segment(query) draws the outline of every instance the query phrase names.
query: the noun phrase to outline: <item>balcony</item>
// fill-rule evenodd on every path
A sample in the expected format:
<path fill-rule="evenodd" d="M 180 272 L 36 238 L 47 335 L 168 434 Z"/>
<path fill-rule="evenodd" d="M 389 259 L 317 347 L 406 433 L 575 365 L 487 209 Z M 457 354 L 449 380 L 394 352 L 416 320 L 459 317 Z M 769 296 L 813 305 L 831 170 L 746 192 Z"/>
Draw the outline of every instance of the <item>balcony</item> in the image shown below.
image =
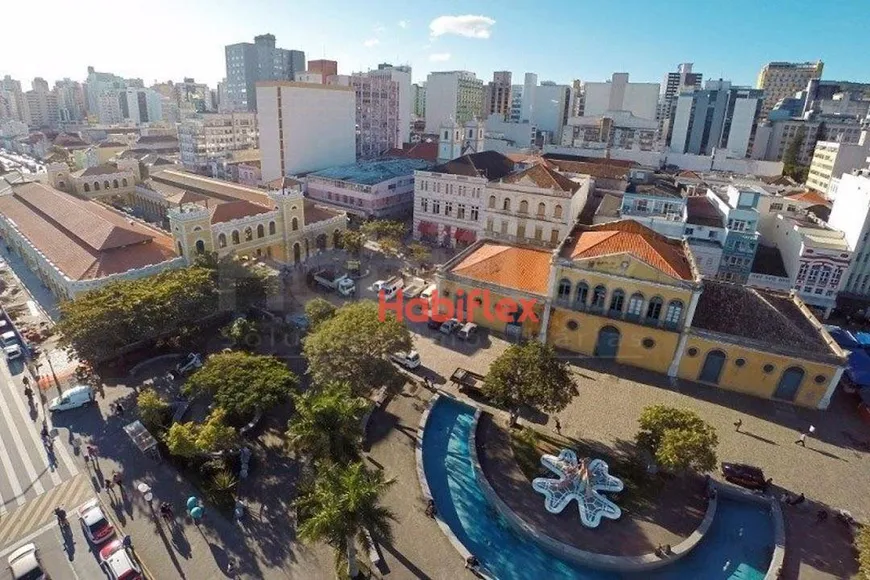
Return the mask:
<path fill-rule="evenodd" d="M 619 320 L 633 323 L 638 325 L 678 332 L 679 326 L 679 322 L 666 322 L 661 316 L 664 312 L 661 313 L 659 318 L 650 318 L 645 316 L 627 313 L 626 311 L 620 311 L 612 310 L 603 306 L 594 306 L 566 298 L 558 298 L 554 300 L 554 307 L 570 309 L 577 312 L 581 312 L 614 320 Z"/>

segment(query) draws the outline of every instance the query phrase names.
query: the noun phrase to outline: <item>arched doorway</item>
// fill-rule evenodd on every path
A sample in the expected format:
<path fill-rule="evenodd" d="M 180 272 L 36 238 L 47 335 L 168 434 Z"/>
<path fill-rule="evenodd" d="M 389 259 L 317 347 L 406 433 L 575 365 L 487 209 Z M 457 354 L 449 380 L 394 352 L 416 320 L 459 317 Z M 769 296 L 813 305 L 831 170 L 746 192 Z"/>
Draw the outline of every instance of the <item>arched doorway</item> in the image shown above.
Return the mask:
<path fill-rule="evenodd" d="M 318 251 L 325 251 L 327 244 L 327 238 L 326 234 L 319 234 L 316 239 L 316 247 Z"/>
<path fill-rule="evenodd" d="M 197 254 L 204 254 L 205 252 L 205 245 L 203 240 L 197 240 L 195 245 L 196 249 Z"/>
<path fill-rule="evenodd" d="M 706 383 L 718 384 L 726 358 L 725 353 L 719 350 L 713 350 L 707 353 L 703 366 L 699 374 L 698 380 Z"/>
<path fill-rule="evenodd" d="M 604 326 L 599 331 L 593 355 L 602 358 L 614 358 L 618 355 L 620 339 L 620 331 L 616 328 L 612 326 Z"/>
<path fill-rule="evenodd" d="M 294 263 L 298 264 L 301 260 L 301 248 L 299 243 L 298 242 L 293 244 L 293 255 Z"/>
<path fill-rule="evenodd" d="M 789 401 L 794 400 L 802 382 L 805 374 L 804 370 L 798 367 L 788 367 L 782 374 L 773 396 L 778 399 Z"/>
<path fill-rule="evenodd" d="M 333 234 L 333 247 L 336 249 L 340 249 L 342 245 L 341 242 L 341 234 L 340 230 L 335 230 Z"/>

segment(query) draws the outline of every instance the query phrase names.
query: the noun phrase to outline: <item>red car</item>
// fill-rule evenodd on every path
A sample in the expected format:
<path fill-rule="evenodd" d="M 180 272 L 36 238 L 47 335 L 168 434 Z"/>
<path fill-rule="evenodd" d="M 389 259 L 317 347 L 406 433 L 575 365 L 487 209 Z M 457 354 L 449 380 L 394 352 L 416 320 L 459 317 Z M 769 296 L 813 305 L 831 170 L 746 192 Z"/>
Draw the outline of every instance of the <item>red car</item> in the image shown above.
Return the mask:
<path fill-rule="evenodd" d="M 122 540 L 116 539 L 103 547 L 100 551 L 100 556 L 101 564 L 112 580 L 138 580 L 142 579 L 142 575 L 141 570 L 135 559 L 127 548 L 123 544 Z"/>
<path fill-rule="evenodd" d="M 80 520 L 84 529 L 85 533 L 90 541 L 95 544 L 100 544 L 109 539 L 114 533 L 114 529 L 112 525 L 105 516 L 97 499 L 93 499 L 80 507 L 78 511 Z"/>

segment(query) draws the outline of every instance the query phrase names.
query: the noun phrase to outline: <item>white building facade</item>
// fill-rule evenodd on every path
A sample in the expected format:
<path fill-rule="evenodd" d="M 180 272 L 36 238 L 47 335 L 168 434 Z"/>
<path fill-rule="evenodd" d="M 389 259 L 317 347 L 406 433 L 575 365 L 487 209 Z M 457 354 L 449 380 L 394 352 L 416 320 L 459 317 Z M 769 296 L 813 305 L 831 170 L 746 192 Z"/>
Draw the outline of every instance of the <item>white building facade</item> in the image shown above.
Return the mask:
<path fill-rule="evenodd" d="M 237 113 L 225 113 L 205 114 L 187 119 L 179 125 L 178 136 L 180 155 L 183 166 L 190 171 L 205 173 L 210 159 L 227 156 L 232 151 L 256 149 L 258 145 L 257 113 L 239 112 Z"/>
<path fill-rule="evenodd" d="M 466 71 L 431 72 L 427 78 L 426 85 L 425 130 L 429 133 L 437 133 L 442 124 L 452 119 L 461 124 L 465 123 L 477 117 L 482 109 L 484 93 L 483 81 L 477 78 L 474 73 Z"/>
<path fill-rule="evenodd" d="M 828 225 L 843 232 L 851 254 L 849 269 L 842 291 L 856 296 L 870 297 L 870 244 L 868 240 L 870 236 L 870 171 L 855 174 L 844 174 L 840 179 L 836 198 L 833 205 Z"/>
<path fill-rule="evenodd" d="M 863 130 L 857 144 L 853 144 L 828 141 L 818 141 L 816 145 L 806 181 L 808 187 L 827 196 L 829 192 L 832 179 L 840 178 L 843 174 L 865 167 L 870 156 L 870 132 Z"/>
<path fill-rule="evenodd" d="M 659 83 L 630 83 L 628 73 L 614 73 L 608 82 L 583 82 L 584 102 L 584 116 L 595 116 L 604 114 L 609 111 L 629 111 L 636 117 L 655 120 L 657 115 L 660 87 Z"/>

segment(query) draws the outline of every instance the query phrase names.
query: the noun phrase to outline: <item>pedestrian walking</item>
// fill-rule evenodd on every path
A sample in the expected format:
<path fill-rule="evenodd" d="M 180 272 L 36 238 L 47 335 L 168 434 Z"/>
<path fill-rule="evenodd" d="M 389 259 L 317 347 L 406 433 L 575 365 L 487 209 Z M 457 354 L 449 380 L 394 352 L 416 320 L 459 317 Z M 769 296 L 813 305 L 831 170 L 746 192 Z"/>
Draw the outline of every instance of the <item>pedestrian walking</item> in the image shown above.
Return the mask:
<path fill-rule="evenodd" d="M 114 492 L 114 484 L 110 479 L 106 478 L 104 481 L 104 486 L 107 492 L 111 494 Z"/>
<path fill-rule="evenodd" d="M 735 428 L 735 432 L 740 432 L 740 429 L 742 425 L 742 419 L 738 418 L 734 423 Z"/>
<path fill-rule="evenodd" d="M 86 450 L 87 454 L 93 462 L 95 469 L 98 467 L 98 450 L 95 446 L 87 445 Z"/>
<path fill-rule="evenodd" d="M 561 435 L 561 424 L 559 419 L 558 416 L 555 420 L 555 429 L 557 433 L 557 434 Z"/>
<path fill-rule="evenodd" d="M 795 442 L 795 444 L 802 445 L 800 446 L 806 447 L 806 443 L 805 442 L 807 434 L 803 432 L 802 432 L 799 437 Z"/>
<path fill-rule="evenodd" d="M 116 485 L 117 485 L 120 491 L 123 491 L 123 479 L 121 473 L 117 471 L 114 471 L 112 477 L 112 482 Z"/>
<path fill-rule="evenodd" d="M 121 403 L 116 403 L 115 406 L 115 412 L 117 416 L 122 417 L 123 417 L 124 413 L 124 409 Z"/>

